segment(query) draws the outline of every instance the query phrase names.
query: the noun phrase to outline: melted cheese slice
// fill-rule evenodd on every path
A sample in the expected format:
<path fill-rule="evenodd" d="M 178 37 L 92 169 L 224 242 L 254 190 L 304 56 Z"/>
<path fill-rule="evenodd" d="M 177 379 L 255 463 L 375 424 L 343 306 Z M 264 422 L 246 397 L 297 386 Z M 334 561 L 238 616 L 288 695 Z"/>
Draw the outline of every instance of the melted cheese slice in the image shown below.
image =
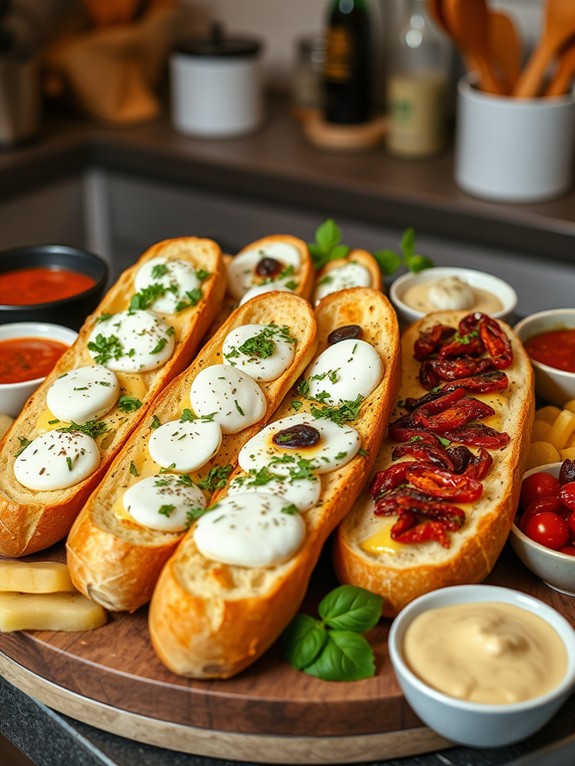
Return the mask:
<path fill-rule="evenodd" d="M 241 370 L 257 381 L 266 382 L 276 380 L 289 368 L 293 361 L 295 354 L 295 343 L 287 331 L 275 325 L 248 324 L 237 327 L 226 336 L 223 343 L 222 355 L 226 364 Z"/>
<path fill-rule="evenodd" d="M 161 285 L 165 290 L 164 294 L 155 299 L 150 306 L 152 311 L 167 314 L 175 313 L 181 303 L 187 303 L 191 300 L 188 294 L 198 290 L 201 284 L 197 276 L 195 266 L 187 261 L 177 260 L 170 260 L 161 256 L 145 262 L 138 270 L 135 276 L 135 287 L 138 292 L 154 285 Z"/>
<path fill-rule="evenodd" d="M 46 403 L 53 416 L 63 421 L 73 421 L 81 424 L 91 420 L 100 418 L 114 407 L 119 396 L 120 390 L 119 382 L 114 372 L 100 365 L 79 367 L 60 376 L 50 387 L 46 396 Z"/>
<path fill-rule="evenodd" d="M 249 288 L 261 282 L 262 278 L 257 275 L 256 270 L 258 264 L 265 258 L 273 258 L 279 262 L 285 267 L 292 267 L 295 272 L 301 267 L 301 254 L 297 247 L 289 243 L 281 242 L 271 242 L 265 246 L 247 250 L 235 256 L 227 268 L 227 282 L 228 290 L 235 299 L 239 300 Z"/>
<path fill-rule="evenodd" d="M 236 433 L 256 423 L 264 417 L 267 409 L 267 401 L 262 391 L 255 381 L 244 372 L 224 364 L 215 364 L 205 368 L 195 377 L 190 390 L 190 402 L 195 413 L 201 417 L 213 416 L 213 420 L 220 425 L 223 433 Z"/>
<path fill-rule="evenodd" d="M 348 262 L 336 268 L 331 269 L 318 282 L 314 294 L 314 302 L 317 305 L 321 299 L 328 295 L 341 290 L 356 287 L 371 287 L 371 275 L 368 269 L 362 264 L 355 262 Z"/>
<path fill-rule="evenodd" d="M 349 426 L 341 426 L 331 421 L 323 419 L 315 419 L 309 414 L 299 413 L 271 423 L 248 441 L 239 452 L 238 461 L 241 468 L 247 472 L 260 470 L 265 467 L 281 475 L 290 475 L 297 466 L 298 459 L 310 460 L 311 469 L 319 474 L 327 473 L 346 465 L 359 451 L 361 444 L 361 437 L 355 429 Z M 293 448 L 280 446 L 273 441 L 273 437 L 285 429 L 298 425 L 307 425 L 319 431 L 319 440 L 314 446 Z"/>
<path fill-rule="evenodd" d="M 222 430 L 218 422 L 199 419 L 191 421 L 170 421 L 160 426 L 152 432 L 148 444 L 149 453 L 155 462 L 163 468 L 169 468 L 174 471 L 187 473 L 198 469 L 210 460 L 219 450 L 222 440 Z"/>
<path fill-rule="evenodd" d="M 171 358 L 175 346 L 174 329 L 158 316 L 147 310 L 130 310 L 117 313 L 101 319 L 90 334 L 87 346 L 90 354 L 96 363 L 100 363 L 112 370 L 126 372 L 140 372 L 153 370 L 159 368 Z"/>
<path fill-rule="evenodd" d="M 287 286 L 295 284 L 292 278 L 286 280 L 282 279 L 273 280 L 269 282 L 258 285 L 254 285 L 247 290 L 239 302 L 239 305 L 242 305 L 253 298 L 259 295 L 274 291 L 287 292 L 293 292 L 293 287 Z"/>
<path fill-rule="evenodd" d="M 36 437 L 15 459 L 13 468 L 15 477 L 19 483 L 30 489 L 47 491 L 67 488 L 75 485 L 91 475 L 98 466 L 100 459 L 99 449 L 93 438 L 81 432 L 64 432 L 53 430 Z"/>
<path fill-rule="evenodd" d="M 267 567 L 276 565 L 292 557 L 300 548 L 305 538 L 306 531 L 305 524 L 299 514 L 286 512 L 286 502 L 273 494 L 249 492 L 231 495 L 220 500 L 198 520 L 193 533 L 196 546 L 205 557 L 225 564 L 248 567 Z"/>
<path fill-rule="evenodd" d="M 327 347 L 306 370 L 305 378 L 309 386 L 309 396 L 336 406 L 346 401 L 354 401 L 359 396 L 365 398 L 376 388 L 383 376 L 383 363 L 377 351 L 367 342 L 357 339 L 347 339 Z"/>
<path fill-rule="evenodd" d="M 194 515 L 205 508 L 206 502 L 203 492 L 185 476 L 165 473 L 145 478 L 130 486 L 123 495 L 123 505 L 126 512 L 139 524 L 150 529 L 168 532 L 176 532 L 185 531 Z"/>
<path fill-rule="evenodd" d="M 105 609 L 77 592 L 32 594 L 0 592 L 0 632 L 9 632 L 21 630 L 82 631 L 98 628 L 105 624 L 107 619 Z"/>
<path fill-rule="evenodd" d="M 397 553 L 405 544 L 393 540 L 391 536 L 391 530 L 397 519 L 397 517 L 387 519 L 381 519 L 381 524 L 375 533 L 361 542 L 360 547 L 366 552 L 375 556 L 382 553 Z"/>

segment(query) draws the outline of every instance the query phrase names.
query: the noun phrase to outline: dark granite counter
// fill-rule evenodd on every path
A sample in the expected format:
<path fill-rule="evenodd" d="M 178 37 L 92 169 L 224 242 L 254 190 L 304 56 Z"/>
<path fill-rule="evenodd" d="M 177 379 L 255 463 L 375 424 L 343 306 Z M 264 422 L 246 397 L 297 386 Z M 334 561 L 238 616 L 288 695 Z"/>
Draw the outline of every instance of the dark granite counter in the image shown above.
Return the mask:
<path fill-rule="evenodd" d="M 568 265 L 575 261 L 575 192 L 552 202 L 524 205 L 500 204 L 476 200 L 461 192 L 452 181 L 452 152 L 425 161 L 407 162 L 394 159 L 382 148 L 355 155 L 333 154 L 313 148 L 280 100 L 271 102 L 267 123 L 257 134 L 232 140 L 209 141 L 188 139 L 174 132 L 166 115 L 155 123 L 122 129 L 91 125 L 66 111 L 54 108 L 47 111 L 40 140 L 24 147 L 0 151 L 0 205 L 51 183 L 80 175 L 88 169 L 99 168 L 137 178 L 235 195 L 243 199 L 266 200 L 291 208 L 317 212 L 319 217 L 343 215 L 360 223 L 415 227 L 429 234 L 519 253 L 526 252 Z M 0 732 L 40 766 L 67 764 L 78 766 L 205 766 L 227 763 L 143 745 L 106 733 L 52 711 L 0 678 Z M 380 761 L 388 766 L 424 766 L 476 764 L 480 766 L 507 764 L 574 731 L 575 697 L 571 699 L 551 724 L 536 736 L 513 747 L 475 752 L 461 747 L 399 761 Z M 536 763 L 555 764 L 575 762 L 572 749 L 563 761 L 555 754 L 545 753 Z"/>

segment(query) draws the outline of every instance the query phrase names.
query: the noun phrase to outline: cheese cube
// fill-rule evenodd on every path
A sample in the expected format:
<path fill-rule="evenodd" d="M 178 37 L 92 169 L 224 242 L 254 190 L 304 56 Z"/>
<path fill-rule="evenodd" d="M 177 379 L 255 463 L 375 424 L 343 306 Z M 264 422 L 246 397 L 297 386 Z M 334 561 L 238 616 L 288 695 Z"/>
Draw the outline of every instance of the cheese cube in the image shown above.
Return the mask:
<path fill-rule="evenodd" d="M 0 592 L 0 632 L 10 632 L 20 630 L 86 631 L 105 625 L 107 619 L 105 610 L 99 605 L 91 601 L 78 592 L 71 593 L 31 594 Z"/>
<path fill-rule="evenodd" d="M 12 591 L 28 593 L 46 593 L 60 591 L 71 591 L 75 590 L 71 581 L 67 565 L 63 563 L 49 561 L 27 562 L 16 560 L 0 560 L 0 591 Z"/>

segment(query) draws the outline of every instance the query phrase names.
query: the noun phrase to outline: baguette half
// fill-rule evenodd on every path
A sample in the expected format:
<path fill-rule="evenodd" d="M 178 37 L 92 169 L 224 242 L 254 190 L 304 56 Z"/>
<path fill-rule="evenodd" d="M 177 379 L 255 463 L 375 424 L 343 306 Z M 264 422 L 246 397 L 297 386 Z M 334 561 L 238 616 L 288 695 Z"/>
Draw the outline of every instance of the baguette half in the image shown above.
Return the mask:
<path fill-rule="evenodd" d="M 221 250 L 213 240 L 188 237 L 162 241 L 149 248 L 132 267 L 128 268 L 108 291 L 95 311 L 86 320 L 75 342 L 60 359 L 53 370 L 28 401 L 0 445 L 0 555 L 18 557 L 47 548 L 65 537 L 84 502 L 97 485 L 130 433 L 143 418 L 151 401 L 168 383 L 188 365 L 218 310 L 223 297 L 225 276 Z M 172 355 L 161 367 L 147 372 L 117 373 L 122 394 L 136 397 L 141 403 L 139 409 L 127 413 L 117 405 L 99 420 L 108 423 L 107 431 L 96 439 L 100 455 L 99 465 L 91 475 L 67 489 L 41 491 L 28 489 L 15 479 L 13 467 L 16 455 L 23 445 L 49 430 L 70 425 L 53 419 L 47 407 L 46 398 L 50 386 L 62 375 L 79 367 L 95 364 L 87 348 L 90 336 L 102 316 L 127 310 L 132 297 L 137 292 L 134 281 L 137 271 L 144 264 L 156 256 L 185 261 L 207 274 L 201 284 L 201 297 L 196 304 L 174 314 L 159 315 L 174 328 L 175 346 Z"/>
<path fill-rule="evenodd" d="M 477 501 L 459 505 L 465 510 L 466 520 L 460 530 L 449 533 L 450 543 L 448 548 L 435 541 L 412 544 L 394 544 L 389 535 L 391 526 L 398 517 L 376 516 L 374 501 L 367 486 L 337 530 L 334 546 L 334 564 L 339 581 L 362 587 L 382 596 L 384 600 L 383 615 L 393 616 L 416 597 L 434 589 L 457 584 L 481 582 L 491 571 L 502 549 L 512 525 L 528 448 L 534 411 L 534 389 L 532 368 L 528 357 L 515 334 L 505 323 L 498 323 L 509 339 L 513 352 L 513 364 L 504 371 L 509 379 L 508 389 L 493 394 L 469 394 L 491 405 L 496 413 L 481 422 L 511 436 L 509 444 L 502 449 L 489 450 L 494 461 L 483 480 L 483 493 Z M 419 380 L 419 363 L 413 356 L 414 343 L 420 332 L 436 324 L 455 326 L 466 312 L 439 312 L 427 316 L 408 328 L 403 337 L 403 379 L 398 406 L 394 418 L 406 413 L 400 406 L 408 397 L 419 397 L 426 393 Z M 392 452 L 397 445 L 388 435 L 377 458 L 375 472 L 382 471 L 393 463 Z"/>
<path fill-rule="evenodd" d="M 96 602 L 113 611 L 133 611 L 149 601 L 160 570 L 183 536 L 182 532 L 159 531 L 138 524 L 123 508 L 122 498 L 127 488 L 145 477 L 158 474 L 160 467 L 150 456 L 148 448 L 153 422 L 162 423 L 179 419 L 184 409 L 190 407 L 189 392 L 193 381 L 201 370 L 223 361 L 222 348 L 226 336 L 234 329 L 243 325 L 272 323 L 289 328 L 290 335 L 296 340 L 294 360 L 286 371 L 275 380 L 259 384 L 268 404 L 265 415 L 259 422 L 236 433 L 224 434 L 218 452 L 191 477 L 197 484 L 214 471 L 229 465 L 234 467 L 240 447 L 267 422 L 313 356 L 317 344 L 315 318 L 308 302 L 292 293 L 277 292 L 256 298 L 235 310 L 200 352 L 191 365 L 162 392 L 154 402 L 147 419 L 134 431 L 98 488 L 91 496 L 74 523 L 67 540 L 67 559 L 72 580 L 76 588 Z M 204 491 L 208 502 L 213 492 L 208 489 Z"/>
<path fill-rule="evenodd" d="M 363 339 L 375 348 L 383 364 L 383 376 L 371 393 L 362 400 L 358 416 L 347 424 L 359 432 L 362 449 L 347 464 L 321 476 L 320 498 L 315 505 L 301 514 L 306 530 L 302 547 L 285 562 L 267 567 L 230 565 L 205 557 L 196 546 L 193 526 L 162 571 L 152 598 L 148 621 L 153 647 L 164 664 L 175 673 L 197 678 L 227 678 L 238 673 L 259 658 L 279 636 L 296 613 L 304 597 L 309 580 L 326 539 L 348 511 L 369 474 L 393 408 L 400 379 L 399 333 L 396 315 L 383 293 L 366 288 L 354 288 L 329 295 L 316 309 L 319 341 L 318 354 L 327 348 L 329 334 L 335 329 L 350 325 L 359 325 L 363 330 Z M 300 395 L 301 386 L 296 386 L 276 413 L 273 423 L 297 412 L 308 412 L 316 403 Z M 227 493 L 224 489 L 215 499 L 220 500 Z"/>

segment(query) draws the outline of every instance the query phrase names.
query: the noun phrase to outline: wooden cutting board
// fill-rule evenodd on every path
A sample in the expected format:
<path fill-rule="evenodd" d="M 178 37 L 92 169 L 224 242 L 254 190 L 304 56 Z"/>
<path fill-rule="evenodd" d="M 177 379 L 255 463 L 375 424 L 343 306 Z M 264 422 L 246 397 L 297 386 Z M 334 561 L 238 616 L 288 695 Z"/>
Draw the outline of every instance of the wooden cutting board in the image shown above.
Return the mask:
<path fill-rule="evenodd" d="M 387 638 L 391 620 L 384 620 L 367 636 L 375 649 L 377 672 L 374 678 L 352 683 L 324 682 L 292 669 L 283 659 L 280 641 L 259 661 L 235 678 L 224 681 L 192 681 L 174 675 L 159 662 L 148 639 L 146 607 L 133 614 L 111 615 L 108 624 L 94 631 L 79 633 L 47 632 L 41 631 L 0 635 L 0 671 L 11 683 L 54 709 L 102 729 L 151 744 L 200 755 L 268 763 L 348 763 L 400 757 L 437 749 L 449 744 L 422 725 L 403 698 L 389 660 Z M 525 591 L 551 604 L 575 625 L 575 601 L 548 588 L 522 565 L 511 549 L 505 550 L 488 582 Z M 317 567 L 302 611 L 315 615 L 316 602 L 336 584 L 329 560 L 323 559 Z M 64 558 L 63 546 L 29 559 Z"/>

